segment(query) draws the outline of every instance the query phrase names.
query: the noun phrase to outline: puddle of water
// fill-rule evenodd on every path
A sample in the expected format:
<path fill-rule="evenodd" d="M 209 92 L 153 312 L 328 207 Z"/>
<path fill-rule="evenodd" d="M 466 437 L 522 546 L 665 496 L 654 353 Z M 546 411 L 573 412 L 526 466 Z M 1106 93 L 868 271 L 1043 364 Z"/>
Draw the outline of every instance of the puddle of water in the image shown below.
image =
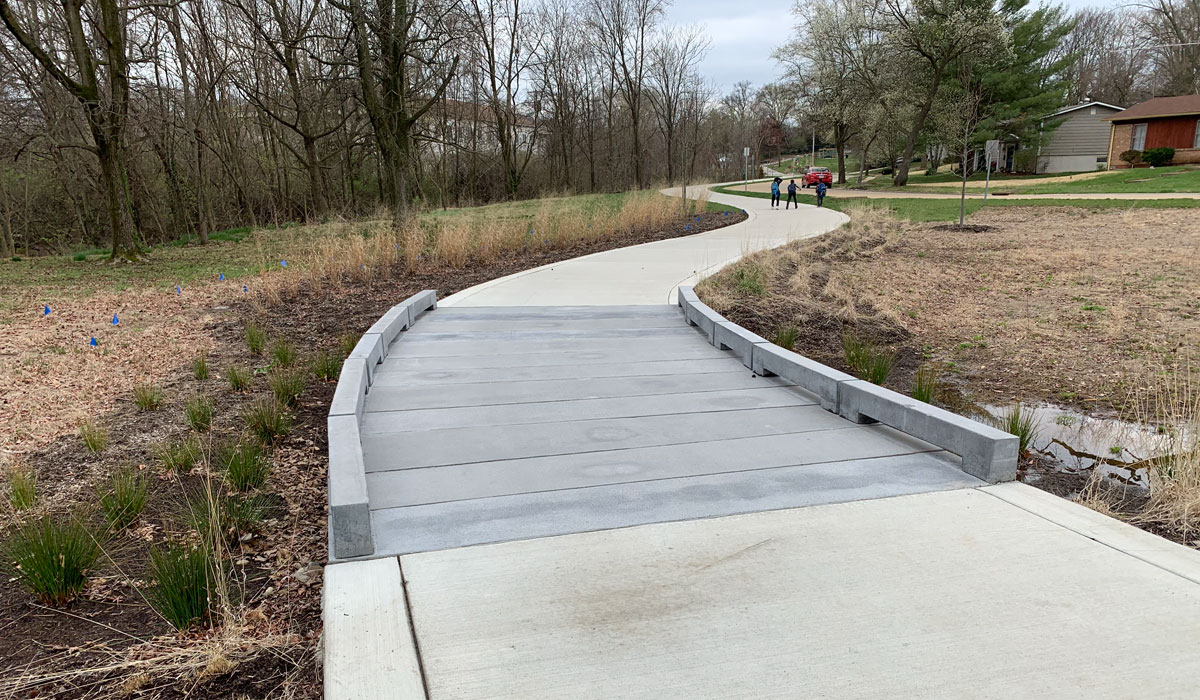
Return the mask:
<path fill-rule="evenodd" d="M 1026 410 L 1033 409 L 1038 432 L 1031 449 L 1051 458 L 1064 472 L 1074 474 L 1097 471 L 1106 479 L 1128 485 L 1148 489 L 1150 485 L 1148 460 L 1169 455 L 1173 446 L 1179 442 L 1168 438 L 1158 428 L 1112 418 L 1097 418 L 1049 404 L 1044 404 L 1036 407 L 1025 406 Z M 1006 415 L 1011 407 L 982 406 L 993 416 Z"/>

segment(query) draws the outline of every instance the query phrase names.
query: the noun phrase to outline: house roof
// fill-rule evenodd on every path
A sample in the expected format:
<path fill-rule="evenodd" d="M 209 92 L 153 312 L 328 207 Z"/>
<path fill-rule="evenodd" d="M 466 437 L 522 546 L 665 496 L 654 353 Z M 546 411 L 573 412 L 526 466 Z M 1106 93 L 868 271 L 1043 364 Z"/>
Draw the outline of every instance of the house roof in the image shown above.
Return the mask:
<path fill-rule="evenodd" d="M 1200 94 L 1192 95 L 1154 98 L 1140 103 L 1106 118 L 1110 121 L 1123 121 L 1152 118 L 1178 116 L 1200 115 Z"/>
<path fill-rule="evenodd" d="M 1081 109 L 1096 106 L 1104 107 L 1120 111 L 1124 109 L 1122 107 L 1098 101 L 1090 101 L 1063 108 L 1047 116 L 1047 118 L 1051 118 L 1072 112 Z"/>

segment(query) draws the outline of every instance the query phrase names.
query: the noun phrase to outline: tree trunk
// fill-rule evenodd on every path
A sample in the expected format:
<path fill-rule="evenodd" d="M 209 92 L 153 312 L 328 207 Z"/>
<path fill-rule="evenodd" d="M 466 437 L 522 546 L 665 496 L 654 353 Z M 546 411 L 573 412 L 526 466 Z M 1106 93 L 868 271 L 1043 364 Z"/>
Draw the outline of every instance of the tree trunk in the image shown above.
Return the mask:
<path fill-rule="evenodd" d="M 944 65 L 934 66 L 932 82 L 925 101 L 912 126 L 907 137 L 902 162 L 895 168 L 893 182 L 894 186 L 903 186 L 907 184 L 911 162 L 917 140 L 924 126 L 926 120 L 933 106 L 945 67 Z"/>

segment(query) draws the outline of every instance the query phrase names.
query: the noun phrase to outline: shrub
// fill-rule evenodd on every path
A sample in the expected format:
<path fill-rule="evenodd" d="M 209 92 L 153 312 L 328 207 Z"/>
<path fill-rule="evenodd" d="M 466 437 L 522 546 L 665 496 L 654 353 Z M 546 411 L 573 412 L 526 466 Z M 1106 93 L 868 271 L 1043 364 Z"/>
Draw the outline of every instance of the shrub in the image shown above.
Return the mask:
<path fill-rule="evenodd" d="M 788 350 L 792 350 L 798 340 L 800 330 L 798 327 L 789 324 L 776 329 L 772 339 L 773 343 Z"/>
<path fill-rule="evenodd" d="M 1142 155 L 1144 161 L 1153 167 L 1161 167 L 1170 164 L 1175 155 L 1175 148 L 1162 147 L 1160 148 L 1154 148 L 1145 150 Z"/>
<path fill-rule="evenodd" d="M 116 530 L 124 529 L 134 522 L 142 511 L 146 503 L 150 481 L 143 475 L 128 467 L 114 473 L 104 491 L 100 493 L 99 502 L 101 510 L 110 527 Z"/>
<path fill-rule="evenodd" d="M 286 340 L 278 340 L 272 345 L 273 364 L 278 367 L 292 367 L 296 361 L 296 352 Z"/>
<path fill-rule="evenodd" d="M 134 387 L 134 397 L 135 403 L 140 411 L 149 411 L 156 410 L 160 407 L 163 400 L 163 393 L 161 389 L 154 385 L 150 384 L 139 384 Z"/>
<path fill-rule="evenodd" d="M 245 331 L 246 342 L 251 353 L 255 355 L 261 355 L 265 349 L 266 343 L 266 332 L 257 324 L 252 322 L 247 325 Z"/>
<path fill-rule="evenodd" d="M 226 379 L 231 389 L 240 392 L 245 391 L 250 385 L 252 381 L 252 376 L 249 370 L 241 367 L 231 366 L 226 369 L 225 374 Z"/>
<path fill-rule="evenodd" d="M 108 435 L 106 430 L 88 418 L 83 421 L 80 425 L 80 435 L 89 451 L 96 455 L 101 452 L 107 447 L 108 441 Z"/>
<path fill-rule="evenodd" d="M 150 553 L 150 573 L 155 582 L 149 593 L 149 601 L 156 611 L 178 630 L 186 629 L 194 622 L 204 617 L 209 610 L 211 576 L 213 572 L 211 550 L 206 547 L 188 547 L 176 544 L 171 544 L 163 548 L 153 548 Z"/>
<path fill-rule="evenodd" d="M 213 414 L 213 406 L 209 396 L 202 394 L 198 394 L 188 399 L 185 405 L 185 414 L 188 425 L 197 432 L 205 432 L 209 430 Z"/>
<path fill-rule="evenodd" d="M 158 448 L 158 456 L 164 467 L 170 471 L 180 473 L 189 471 L 203 459 L 203 450 L 198 440 L 193 436 L 189 436 L 181 440 L 163 444 Z"/>
<path fill-rule="evenodd" d="M 260 398 L 250 404 L 245 410 L 243 417 L 245 424 L 259 440 L 262 444 L 267 445 L 273 444 L 277 439 L 290 431 L 291 420 L 285 408 L 278 402 L 270 399 Z"/>
<path fill-rule="evenodd" d="M 1036 411 L 1032 409 L 1026 409 L 1019 403 L 997 416 L 993 416 L 989 422 L 995 427 L 1019 438 L 1019 455 L 1024 456 L 1031 449 L 1039 434 Z"/>
<path fill-rule="evenodd" d="M 322 352 L 315 357 L 313 361 L 313 371 L 317 378 L 326 381 L 332 381 L 337 380 L 340 374 L 341 364 L 341 359 L 335 353 L 329 352 Z"/>
<path fill-rule="evenodd" d="M 890 374 L 895 359 L 893 354 L 871 343 L 851 334 L 844 334 L 843 339 L 843 345 L 845 361 L 851 373 L 862 379 L 881 386 L 887 379 Z"/>
<path fill-rule="evenodd" d="M 225 445 L 219 452 L 217 459 L 226 479 L 230 486 L 239 491 L 244 491 L 263 486 L 270 470 L 270 465 L 262 448 L 259 444 L 247 441 L 239 441 Z"/>
<path fill-rule="evenodd" d="M 739 291 L 756 296 L 766 295 L 765 276 L 761 268 L 756 265 L 750 264 L 744 264 L 734 271 L 733 276 L 735 286 Z"/>
<path fill-rule="evenodd" d="M 1142 151 L 1131 149 L 1120 153 L 1119 158 L 1132 167 L 1142 162 Z"/>
<path fill-rule="evenodd" d="M 192 362 L 192 370 L 194 379 L 199 380 L 207 380 L 209 377 L 209 370 L 206 355 L 200 353 Z"/>
<path fill-rule="evenodd" d="M 926 365 L 919 368 L 916 374 L 912 397 L 920 401 L 932 404 L 940 383 L 940 378 L 938 370 L 932 366 Z"/>
<path fill-rule="evenodd" d="M 294 406 L 300 394 L 304 391 L 307 381 L 306 375 L 303 371 L 296 369 L 276 369 L 268 378 L 268 383 L 277 401 L 286 406 Z"/>
<path fill-rule="evenodd" d="M 3 546 L 3 558 L 0 565 L 9 568 L 8 573 L 23 584 L 47 605 L 62 605 L 74 599 L 83 588 L 101 553 L 101 547 L 91 531 L 77 518 L 53 519 L 48 516 L 18 525 L 10 538 Z"/>
<path fill-rule="evenodd" d="M 11 469 L 7 476 L 9 490 L 8 499 L 10 504 L 14 510 L 26 510 L 36 506 L 37 499 L 36 474 L 30 469 Z"/>

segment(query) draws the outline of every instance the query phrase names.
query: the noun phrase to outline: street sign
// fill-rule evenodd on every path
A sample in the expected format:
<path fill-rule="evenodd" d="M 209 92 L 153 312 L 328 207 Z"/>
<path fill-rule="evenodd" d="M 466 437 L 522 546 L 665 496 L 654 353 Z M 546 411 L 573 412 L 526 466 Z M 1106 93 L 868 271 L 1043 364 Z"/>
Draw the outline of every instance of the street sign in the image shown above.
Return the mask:
<path fill-rule="evenodd" d="M 744 157 L 748 157 L 750 154 L 750 148 L 748 147 L 744 147 Z"/>

